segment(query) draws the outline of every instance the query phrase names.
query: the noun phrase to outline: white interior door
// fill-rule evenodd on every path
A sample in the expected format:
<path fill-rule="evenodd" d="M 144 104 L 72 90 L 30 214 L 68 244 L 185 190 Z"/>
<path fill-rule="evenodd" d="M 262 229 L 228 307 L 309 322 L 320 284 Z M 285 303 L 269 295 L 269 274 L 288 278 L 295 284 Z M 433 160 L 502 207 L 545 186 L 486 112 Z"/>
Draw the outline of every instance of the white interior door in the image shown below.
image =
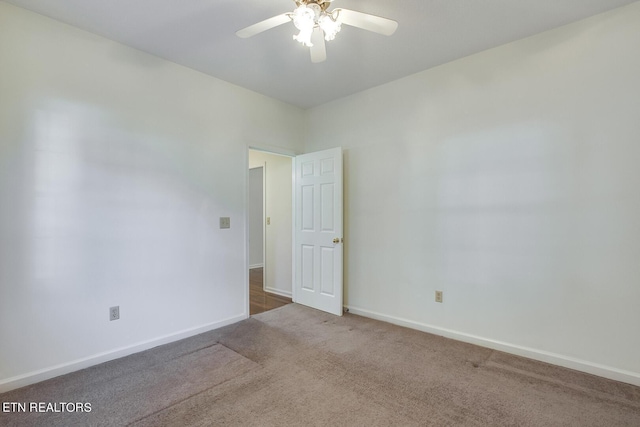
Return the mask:
<path fill-rule="evenodd" d="M 342 147 L 302 155 L 295 157 L 294 258 L 294 301 L 314 308 L 338 315 L 342 315 L 343 305 L 343 192 Z"/>

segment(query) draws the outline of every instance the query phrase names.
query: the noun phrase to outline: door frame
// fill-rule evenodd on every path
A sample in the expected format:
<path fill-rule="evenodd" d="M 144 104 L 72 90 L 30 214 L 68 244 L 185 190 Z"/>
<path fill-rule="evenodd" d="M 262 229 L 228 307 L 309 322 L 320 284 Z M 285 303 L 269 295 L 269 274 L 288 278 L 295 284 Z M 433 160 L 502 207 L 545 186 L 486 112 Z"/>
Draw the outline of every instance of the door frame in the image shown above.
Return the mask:
<path fill-rule="evenodd" d="M 249 267 L 250 262 L 249 253 L 249 217 L 248 213 L 249 199 L 249 157 L 250 151 L 261 152 L 291 158 L 292 162 L 291 180 L 292 186 L 292 192 L 295 188 L 295 162 L 296 156 L 300 154 L 294 151 L 276 147 L 256 145 L 247 145 L 245 152 L 245 192 L 245 212 L 248 212 L 245 216 L 245 268 L 244 281 L 246 318 L 250 317 Z M 263 278 L 266 275 L 267 264 L 266 239 L 266 165 L 263 165 L 263 215 L 265 222 L 263 229 Z M 295 194 L 292 194 L 292 219 L 291 223 L 292 237 L 292 249 L 295 249 Z M 291 261 L 292 267 L 292 299 L 295 303 L 295 288 L 294 284 L 295 276 L 295 252 L 292 251 L 292 257 Z M 263 289 L 266 283 L 263 279 Z"/>
<path fill-rule="evenodd" d="M 262 168 L 262 218 L 263 222 L 262 231 L 262 263 L 263 272 L 265 271 L 266 261 L 266 227 L 265 223 L 266 211 L 266 184 L 265 180 L 266 176 L 266 164 L 264 163 L 259 166 L 257 166 L 248 169 L 251 170 Z M 248 229 L 249 241 L 251 237 L 250 229 Z M 251 268 L 251 261 L 249 258 L 249 268 Z M 250 204 L 250 198 L 249 201 Z M 264 280 L 263 283 L 264 286 Z"/>
<path fill-rule="evenodd" d="M 291 297 L 293 302 L 296 302 L 298 298 L 295 282 L 296 278 L 296 207 L 297 203 L 296 190 L 296 168 L 298 161 L 298 156 L 305 153 L 297 153 L 291 150 L 265 146 L 247 145 L 245 157 L 245 171 L 246 175 L 245 196 L 245 231 L 245 300 L 246 318 L 250 317 L 249 266 L 250 262 L 249 251 L 249 217 L 248 213 L 249 197 L 249 161 L 250 151 L 262 152 L 264 153 L 287 157 L 291 159 L 292 210 L 291 231 L 291 245 L 292 249 L 291 260 Z M 263 231 L 263 278 L 266 276 L 267 268 L 267 261 L 266 200 L 266 164 L 263 164 L 263 218 L 264 222 Z M 263 290 L 267 283 L 263 280 Z M 344 280 L 344 273 L 341 273 L 343 276 L 342 280 Z M 344 301 L 342 301 L 343 308 L 344 310 Z M 341 233 L 344 235 L 344 228 Z M 344 239 L 341 238 L 341 245 Z"/>

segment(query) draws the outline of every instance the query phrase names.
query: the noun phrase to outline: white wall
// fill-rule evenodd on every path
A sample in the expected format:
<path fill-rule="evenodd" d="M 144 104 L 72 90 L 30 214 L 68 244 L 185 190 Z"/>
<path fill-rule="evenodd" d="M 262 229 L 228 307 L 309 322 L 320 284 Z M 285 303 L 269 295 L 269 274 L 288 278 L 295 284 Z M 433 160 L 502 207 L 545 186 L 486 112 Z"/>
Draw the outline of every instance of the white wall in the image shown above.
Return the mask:
<path fill-rule="evenodd" d="M 264 214 L 263 210 L 264 206 L 263 195 L 264 191 L 263 184 L 263 179 L 264 167 L 255 167 L 249 170 L 249 199 L 248 203 L 249 229 L 249 268 L 256 268 L 264 266 Z"/>
<path fill-rule="evenodd" d="M 292 293 L 292 161 L 290 157 L 251 150 L 249 157 L 250 167 L 265 165 L 265 180 L 266 216 L 270 218 L 270 224 L 266 225 L 264 283 L 267 291 L 285 296 L 291 297 Z"/>
<path fill-rule="evenodd" d="M 247 317 L 246 224 L 248 145 L 263 144 L 299 151 L 304 131 L 295 125 L 303 120 L 301 110 L 60 23 L 0 2 L 0 392 L 5 390 Z M 108 308 L 119 304 L 121 320 L 108 322 Z M 219 216 L 231 216 L 231 229 L 219 230 Z"/>
<path fill-rule="evenodd" d="M 307 152 L 340 145 L 345 148 L 346 303 L 351 311 L 627 381 L 640 384 L 640 261 L 640 2 L 621 9 L 457 61 L 309 110 Z M 434 303 L 434 290 L 444 290 L 444 304 Z"/>

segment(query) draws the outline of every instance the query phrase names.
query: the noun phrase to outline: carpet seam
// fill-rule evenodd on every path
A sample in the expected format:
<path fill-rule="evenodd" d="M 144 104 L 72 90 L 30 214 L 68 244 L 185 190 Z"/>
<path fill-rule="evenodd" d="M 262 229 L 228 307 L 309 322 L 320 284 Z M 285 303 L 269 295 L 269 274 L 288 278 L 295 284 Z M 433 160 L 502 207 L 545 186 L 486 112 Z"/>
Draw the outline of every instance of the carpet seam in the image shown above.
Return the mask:
<path fill-rule="evenodd" d="M 126 425 L 131 426 L 153 416 L 178 405 L 209 391 L 218 387 L 222 386 L 227 383 L 231 381 L 244 376 L 248 373 L 258 368 L 262 368 L 262 366 L 254 362 L 249 359 L 246 359 L 257 365 L 237 376 L 230 378 L 212 386 L 204 389 L 185 398 L 180 400 L 178 400 L 169 405 L 157 410 L 150 413 L 144 416 L 134 420 Z"/>

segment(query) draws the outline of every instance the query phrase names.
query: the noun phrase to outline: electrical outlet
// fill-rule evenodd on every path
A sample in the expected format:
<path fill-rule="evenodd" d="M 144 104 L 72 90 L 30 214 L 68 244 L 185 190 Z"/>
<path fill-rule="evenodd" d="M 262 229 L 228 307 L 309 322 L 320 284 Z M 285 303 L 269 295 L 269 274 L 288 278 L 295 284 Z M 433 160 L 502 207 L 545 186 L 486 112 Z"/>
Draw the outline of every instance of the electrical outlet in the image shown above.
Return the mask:
<path fill-rule="evenodd" d="M 435 302 L 442 303 L 443 301 L 443 292 L 441 291 L 435 291 Z"/>
<path fill-rule="evenodd" d="M 109 307 L 109 313 L 110 321 L 118 320 L 120 317 L 119 310 L 119 306 Z"/>
<path fill-rule="evenodd" d="M 220 217 L 220 229 L 229 229 L 230 227 L 230 217 Z"/>

